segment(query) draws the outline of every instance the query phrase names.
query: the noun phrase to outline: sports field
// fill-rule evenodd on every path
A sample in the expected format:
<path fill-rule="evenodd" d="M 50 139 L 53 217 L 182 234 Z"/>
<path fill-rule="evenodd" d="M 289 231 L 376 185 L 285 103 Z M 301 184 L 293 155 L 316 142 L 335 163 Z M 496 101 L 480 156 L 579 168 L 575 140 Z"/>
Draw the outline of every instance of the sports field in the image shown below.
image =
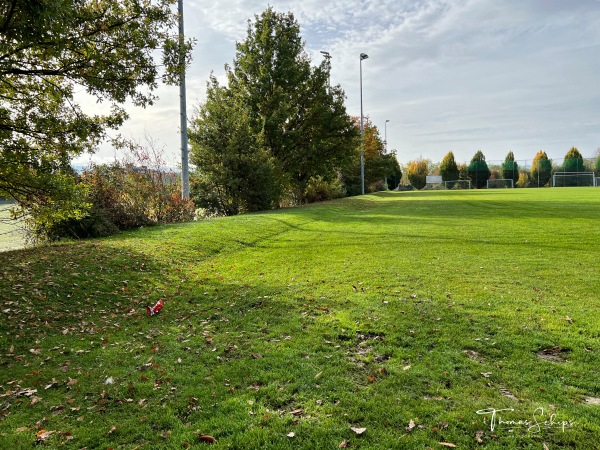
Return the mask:
<path fill-rule="evenodd" d="M 22 248 L 24 244 L 23 232 L 17 224 L 10 219 L 9 208 L 13 205 L 7 202 L 0 201 L 0 251 Z"/>
<path fill-rule="evenodd" d="M 37 442 L 47 448 L 148 448 L 323 449 L 410 449 L 477 448 L 588 449 L 600 442 L 600 188 L 555 188 L 466 191 L 387 192 L 303 207 L 129 232 L 112 238 L 0 253 L 0 314 L 0 448 L 29 448 Z M 163 299 L 163 310 L 150 318 L 145 307 Z"/>

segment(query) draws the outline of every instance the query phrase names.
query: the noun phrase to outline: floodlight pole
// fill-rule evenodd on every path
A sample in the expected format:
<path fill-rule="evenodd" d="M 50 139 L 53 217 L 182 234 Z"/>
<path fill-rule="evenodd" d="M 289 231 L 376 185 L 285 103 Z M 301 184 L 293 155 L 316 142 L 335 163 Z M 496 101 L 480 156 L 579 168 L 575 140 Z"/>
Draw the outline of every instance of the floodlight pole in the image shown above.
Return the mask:
<path fill-rule="evenodd" d="M 329 52 L 325 51 L 321 51 L 319 52 L 323 55 L 327 62 L 328 68 L 328 87 L 330 87 L 330 77 L 331 63 L 330 61 L 332 57 L 331 56 Z"/>
<path fill-rule="evenodd" d="M 384 151 L 387 155 L 388 146 L 387 145 L 387 123 L 391 121 L 388 119 L 385 120 L 384 129 L 384 133 L 385 139 L 384 143 L 385 143 Z"/>
<path fill-rule="evenodd" d="M 360 161 L 361 167 L 361 192 L 364 196 L 365 192 L 365 188 L 364 165 L 364 127 L 363 123 L 364 119 L 363 110 L 363 103 L 362 80 L 362 61 L 370 56 L 362 52 L 360 55 L 360 108 L 361 112 L 360 121 L 361 145 L 361 157 Z"/>
<path fill-rule="evenodd" d="M 181 145 L 181 166 L 182 198 L 186 199 L 190 197 L 189 176 L 188 149 L 187 124 L 186 101 L 185 66 L 184 31 L 183 0 L 178 0 L 179 32 L 179 53 L 180 75 L 180 123 Z"/>

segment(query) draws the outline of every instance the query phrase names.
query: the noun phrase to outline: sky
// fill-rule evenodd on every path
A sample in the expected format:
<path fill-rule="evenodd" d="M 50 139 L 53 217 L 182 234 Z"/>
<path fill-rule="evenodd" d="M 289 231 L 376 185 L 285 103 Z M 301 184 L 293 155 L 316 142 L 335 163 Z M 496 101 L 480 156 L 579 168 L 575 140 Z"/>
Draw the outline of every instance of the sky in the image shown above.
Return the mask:
<path fill-rule="evenodd" d="M 224 82 L 224 64 L 231 65 L 235 56 L 235 44 L 246 39 L 248 22 L 270 5 L 278 12 L 292 12 L 299 24 L 306 51 L 316 66 L 323 59 L 322 51 L 328 51 L 332 58 L 331 84 L 340 84 L 347 96 L 346 107 L 349 115 L 360 116 L 360 53 L 366 53 L 370 57 L 362 62 L 363 110 L 387 141 L 389 151 L 395 150 L 400 164 L 421 158 L 439 162 L 451 150 L 458 162 L 468 162 L 479 149 L 489 161 L 503 160 L 510 150 L 517 160 L 531 160 L 540 148 L 551 158 L 562 158 L 573 145 L 585 156 L 594 157 L 600 145 L 600 0 L 306 0 L 300 1 L 270 0 L 184 0 L 185 33 L 196 40 L 192 62 L 186 75 L 188 120 L 193 119 L 195 109 L 206 98 L 206 83 L 211 73 Z M 123 136 L 143 143 L 148 137 L 164 150 L 169 163 L 176 164 L 180 160 L 179 91 L 178 86 L 161 86 L 157 92 L 161 100 L 147 109 L 128 107 L 131 118 L 119 131 Z M 103 146 L 93 158 L 98 162 L 114 158 L 114 151 Z"/>

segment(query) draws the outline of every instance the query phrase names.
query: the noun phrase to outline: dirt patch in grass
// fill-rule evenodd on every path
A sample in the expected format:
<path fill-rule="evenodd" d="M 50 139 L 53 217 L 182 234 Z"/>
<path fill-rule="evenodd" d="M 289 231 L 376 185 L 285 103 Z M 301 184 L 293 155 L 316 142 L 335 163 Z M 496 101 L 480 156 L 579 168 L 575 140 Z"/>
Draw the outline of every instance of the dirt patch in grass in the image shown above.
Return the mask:
<path fill-rule="evenodd" d="M 585 397 L 584 398 L 584 402 L 587 404 L 596 405 L 600 405 L 600 398 L 587 396 Z"/>
<path fill-rule="evenodd" d="M 540 349 L 536 354 L 539 358 L 548 361 L 559 363 L 563 363 L 567 361 L 567 357 L 571 350 L 561 348 L 561 347 L 556 346 L 554 347 Z"/>
<path fill-rule="evenodd" d="M 468 350 L 463 350 L 463 354 L 464 353 L 472 360 L 479 362 L 483 362 L 483 357 L 477 352 L 475 350 L 467 349 Z"/>

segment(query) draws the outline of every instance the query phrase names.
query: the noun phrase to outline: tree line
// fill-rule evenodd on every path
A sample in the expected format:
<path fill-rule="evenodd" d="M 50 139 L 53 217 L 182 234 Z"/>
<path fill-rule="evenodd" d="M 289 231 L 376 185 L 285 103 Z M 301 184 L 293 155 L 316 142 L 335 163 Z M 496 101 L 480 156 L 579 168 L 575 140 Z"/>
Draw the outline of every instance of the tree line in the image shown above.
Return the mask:
<path fill-rule="evenodd" d="M 457 163 L 452 151 L 447 153 L 439 165 L 435 165 L 428 161 L 422 159 L 409 162 L 407 166 L 405 183 L 417 189 L 422 189 L 426 187 L 426 176 L 431 175 L 441 175 L 443 182 L 470 181 L 472 187 L 478 189 L 486 187 L 488 180 L 500 179 L 511 180 L 514 187 L 543 187 L 551 184 L 552 175 L 560 171 L 571 174 L 564 177 L 561 185 L 594 185 L 593 177 L 582 177 L 575 174 L 586 172 L 593 172 L 600 173 L 600 151 L 594 160 L 585 160 L 577 147 L 572 147 L 565 155 L 562 164 L 557 164 L 552 161 L 543 150 L 539 150 L 528 167 L 520 167 L 512 151 L 509 151 L 504 160 L 497 168 L 489 165 L 482 151 L 477 151 L 469 163 Z"/>
<path fill-rule="evenodd" d="M 210 213 L 230 215 L 246 211 L 256 211 L 360 193 L 360 136 L 357 118 L 349 116 L 344 105 L 345 94 L 340 85 L 330 86 L 330 59 L 324 59 L 318 66 L 312 66 L 301 39 L 300 28 L 292 13 L 278 13 L 270 7 L 253 21 L 249 21 L 245 40 L 237 44 L 235 58 L 231 66 L 225 65 L 227 84 L 222 86 L 213 75 L 208 83 L 206 101 L 199 106 L 188 133 L 191 146 L 190 160 L 198 169 L 191 177 L 191 191 L 195 202 Z M 394 154 L 386 154 L 377 128 L 368 124 L 365 128 L 365 183 L 371 190 L 382 189 L 387 179 L 392 184 L 400 179 L 401 171 Z"/>

